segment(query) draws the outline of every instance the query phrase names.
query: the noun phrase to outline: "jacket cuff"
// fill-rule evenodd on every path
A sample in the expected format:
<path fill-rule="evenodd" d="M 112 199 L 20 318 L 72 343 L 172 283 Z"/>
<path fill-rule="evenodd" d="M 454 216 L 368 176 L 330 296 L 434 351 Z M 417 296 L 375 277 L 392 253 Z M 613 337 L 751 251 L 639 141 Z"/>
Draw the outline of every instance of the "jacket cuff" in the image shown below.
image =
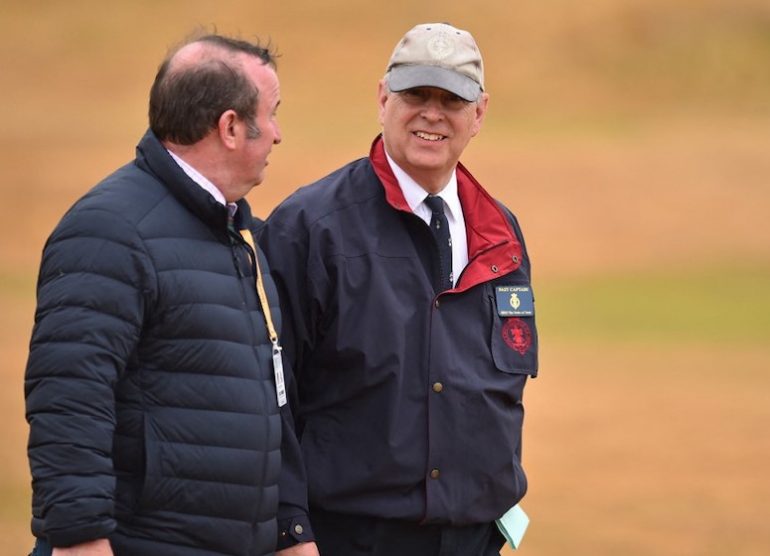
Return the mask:
<path fill-rule="evenodd" d="M 46 529 L 43 535 L 38 535 L 44 538 L 54 547 L 70 547 L 82 543 L 104 538 L 108 538 L 115 528 L 115 522 L 111 520 L 104 522 L 95 521 L 89 526 L 82 526 L 77 528 L 65 529 Z"/>
<path fill-rule="evenodd" d="M 278 520 L 278 533 L 277 550 L 285 549 L 300 543 L 313 542 L 315 539 L 308 516 L 304 515 L 299 515 L 288 518 Z"/>

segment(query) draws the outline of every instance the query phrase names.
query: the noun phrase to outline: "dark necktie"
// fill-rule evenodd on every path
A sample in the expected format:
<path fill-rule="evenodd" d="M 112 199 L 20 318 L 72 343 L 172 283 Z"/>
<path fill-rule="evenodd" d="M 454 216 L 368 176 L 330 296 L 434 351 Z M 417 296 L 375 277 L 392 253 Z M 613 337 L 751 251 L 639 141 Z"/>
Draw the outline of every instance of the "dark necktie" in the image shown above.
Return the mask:
<path fill-rule="evenodd" d="M 236 228 L 234 220 L 235 213 L 237 209 L 232 205 L 227 205 L 227 214 L 228 212 L 227 221 L 227 227 L 230 234 L 230 238 L 231 242 L 234 242 L 233 235 L 238 236 L 239 234 Z"/>
<path fill-rule="evenodd" d="M 435 196 L 428 196 L 425 200 L 426 205 L 431 209 L 432 213 L 430 224 L 430 228 L 436 240 L 438 248 L 440 260 L 440 280 L 437 288 L 437 292 L 441 292 L 447 290 L 452 289 L 453 285 L 452 266 L 452 247 L 451 238 L 448 221 L 444 212 L 444 203 L 441 197 Z"/>

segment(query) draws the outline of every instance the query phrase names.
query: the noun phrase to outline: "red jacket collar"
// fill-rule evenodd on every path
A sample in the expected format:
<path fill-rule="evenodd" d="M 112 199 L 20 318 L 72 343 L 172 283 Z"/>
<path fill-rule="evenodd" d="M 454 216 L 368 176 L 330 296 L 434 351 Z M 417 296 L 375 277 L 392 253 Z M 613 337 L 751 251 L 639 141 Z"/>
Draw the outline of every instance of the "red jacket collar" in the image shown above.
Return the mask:
<path fill-rule="evenodd" d="M 483 188 L 463 165 L 458 162 L 457 171 L 458 193 L 465 220 L 469 255 L 469 262 L 453 292 L 459 292 L 514 271 L 520 266 L 522 259 L 522 248 L 507 218 L 498 204 Z M 381 135 L 374 140 L 370 152 L 370 160 L 374 170 L 383 185 L 387 202 L 397 210 L 412 213 L 386 157 Z"/>

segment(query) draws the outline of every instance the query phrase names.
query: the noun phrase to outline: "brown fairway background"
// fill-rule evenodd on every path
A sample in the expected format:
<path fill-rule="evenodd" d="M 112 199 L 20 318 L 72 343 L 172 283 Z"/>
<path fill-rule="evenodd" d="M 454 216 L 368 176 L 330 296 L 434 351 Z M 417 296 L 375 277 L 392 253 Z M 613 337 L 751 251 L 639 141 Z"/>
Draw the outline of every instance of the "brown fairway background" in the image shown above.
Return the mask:
<path fill-rule="evenodd" d="M 283 100 L 279 115 L 285 141 L 272 152 L 267 181 L 248 197 L 261 217 L 294 189 L 365 153 L 378 130 L 375 84 L 398 37 L 419 21 L 449 21 L 474 32 L 484 53 L 491 101 L 487 122 L 462 159 L 481 182 L 520 216 L 534 264 L 541 335 L 541 376 L 528 385 L 524 459 L 531 485 L 523 504 L 533 521 L 519 553 L 533 556 L 768 555 L 770 375 L 770 5 L 764 0 L 541 0 L 457 2 L 253 1 L 128 2 L 0 0 L 0 301 L 0 554 L 25 554 L 31 544 L 22 383 L 34 307 L 34 276 L 45 237 L 68 206 L 104 175 L 132 158 L 133 148 L 146 126 L 147 92 L 165 50 L 198 25 L 216 25 L 219 32 L 270 38 L 282 54 L 279 64 Z"/>

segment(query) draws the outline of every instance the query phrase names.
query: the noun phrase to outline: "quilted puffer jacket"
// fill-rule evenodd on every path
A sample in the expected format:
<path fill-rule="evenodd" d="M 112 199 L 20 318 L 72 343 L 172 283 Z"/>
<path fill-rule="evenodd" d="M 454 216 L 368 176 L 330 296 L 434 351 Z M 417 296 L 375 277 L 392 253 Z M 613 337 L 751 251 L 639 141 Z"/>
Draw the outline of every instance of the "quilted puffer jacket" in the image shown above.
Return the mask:
<path fill-rule="evenodd" d="M 253 251 L 236 233 L 228 232 L 226 209 L 185 175 L 150 131 L 138 144 L 136 160 L 109 176 L 69 210 L 46 243 L 38 283 L 38 302 L 25 381 L 26 411 L 30 426 L 29 457 L 33 481 L 33 533 L 59 547 L 108 536 L 117 556 L 272 555 L 277 536 L 275 519 L 281 461 L 281 417 L 277 406 L 269 340 L 254 281 Z M 276 292 L 263 258 L 259 258 L 276 328 L 281 329 Z M 235 224 L 252 225 L 248 204 L 240 201 Z"/>

